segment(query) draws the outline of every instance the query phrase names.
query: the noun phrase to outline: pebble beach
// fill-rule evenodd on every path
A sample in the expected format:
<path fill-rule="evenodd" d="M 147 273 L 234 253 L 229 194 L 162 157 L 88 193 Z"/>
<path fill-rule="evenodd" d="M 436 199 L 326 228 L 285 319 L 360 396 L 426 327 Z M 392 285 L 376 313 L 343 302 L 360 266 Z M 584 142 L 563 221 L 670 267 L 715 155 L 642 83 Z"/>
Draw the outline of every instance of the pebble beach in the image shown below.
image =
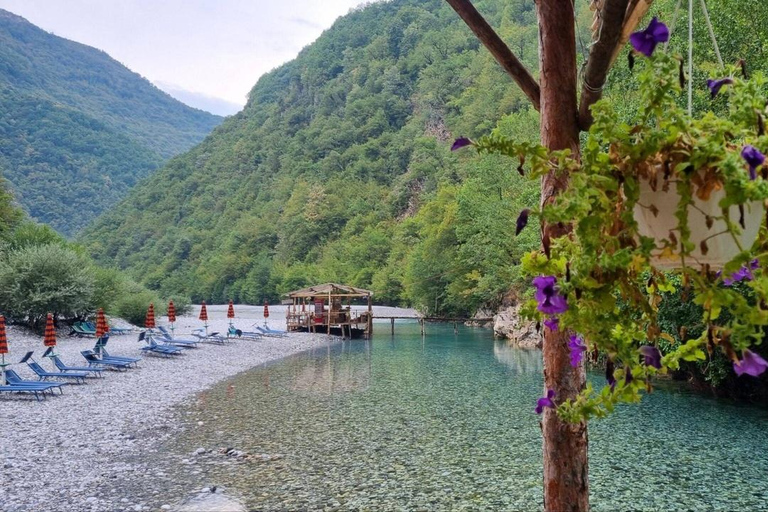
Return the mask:
<path fill-rule="evenodd" d="M 109 480 L 152 469 L 151 448 L 179 431 L 172 421 L 171 409 L 217 382 L 252 368 L 336 340 L 320 334 L 293 333 L 286 337 L 257 340 L 236 339 L 223 345 L 203 343 L 173 358 L 165 358 L 141 353 L 137 327 L 132 334 L 111 337 L 108 347 L 112 356 L 143 357 L 138 368 L 123 372 L 103 371 L 103 378 L 88 378 L 85 384 L 65 386 L 63 393 L 37 403 L 32 396 L 2 394 L 0 398 L 0 510 L 7 512 L 36 511 L 189 510 L 178 503 L 152 504 L 133 501 L 130 496 L 105 493 Z M 36 360 L 50 371 L 55 371 L 52 363 L 42 357 L 44 350 L 42 337 L 24 328 L 9 326 L 8 331 L 9 353 L 5 358 L 23 378 L 38 380 L 31 370 L 18 362 L 27 351 L 34 350 Z M 67 365 L 86 366 L 80 351 L 93 348 L 95 339 L 66 336 L 70 329 L 61 327 L 55 351 Z M 238 306 L 234 326 L 248 331 L 254 323 L 264 324 L 262 306 Z M 208 307 L 209 331 L 227 332 L 226 305 Z M 193 309 L 194 316 L 179 316 L 175 326 L 177 337 L 203 326 L 197 318 L 198 307 Z M 284 329 L 284 308 L 276 307 L 267 324 L 274 329 Z M 126 323 L 110 318 L 111 326 L 128 327 Z M 167 325 L 160 317 L 158 325 Z"/>

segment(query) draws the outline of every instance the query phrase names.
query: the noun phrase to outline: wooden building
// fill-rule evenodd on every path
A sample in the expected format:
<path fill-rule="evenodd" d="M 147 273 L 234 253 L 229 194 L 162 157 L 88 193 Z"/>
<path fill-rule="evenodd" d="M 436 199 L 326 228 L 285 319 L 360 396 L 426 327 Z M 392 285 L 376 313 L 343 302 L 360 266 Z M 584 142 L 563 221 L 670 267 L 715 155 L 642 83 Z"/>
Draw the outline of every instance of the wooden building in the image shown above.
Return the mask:
<path fill-rule="evenodd" d="M 334 283 L 326 283 L 291 292 L 287 294 L 291 301 L 286 314 L 287 327 L 288 331 L 316 332 L 339 335 L 343 337 L 370 337 L 372 330 L 372 291 Z M 352 308 L 353 302 L 362 303 L 363 308 Z"/>

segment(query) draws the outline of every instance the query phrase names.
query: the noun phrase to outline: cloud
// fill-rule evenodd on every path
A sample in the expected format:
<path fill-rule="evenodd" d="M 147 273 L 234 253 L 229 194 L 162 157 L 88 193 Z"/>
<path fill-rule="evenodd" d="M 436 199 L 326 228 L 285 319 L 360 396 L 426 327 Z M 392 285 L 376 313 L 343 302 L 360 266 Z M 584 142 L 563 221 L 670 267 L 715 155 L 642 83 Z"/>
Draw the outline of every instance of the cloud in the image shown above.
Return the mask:
<path fill-rule="evenodd" d="M 324 28 L 321 24 L 299 17 L 292 17 L 287 20 L 293 23 L 299 25 L 317 30 L 321 30 Z"/>

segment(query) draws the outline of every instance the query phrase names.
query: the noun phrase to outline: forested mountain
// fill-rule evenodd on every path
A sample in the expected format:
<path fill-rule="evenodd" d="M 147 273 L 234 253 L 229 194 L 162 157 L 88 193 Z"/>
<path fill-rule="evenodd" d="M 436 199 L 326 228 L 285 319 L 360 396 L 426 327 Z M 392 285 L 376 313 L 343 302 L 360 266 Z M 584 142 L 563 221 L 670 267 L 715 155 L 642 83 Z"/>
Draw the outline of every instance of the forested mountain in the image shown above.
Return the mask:
<path fill-rule="evenodd" d="M 136 181 L 148 175 L 170 157 L 185 151 L 201 140 L 221 121 L 220 117 L 188 107 L 177 101 L 99 50 L 49 34 L 16 15 L 0 9 L 0 168 L 13 187 L 16 198 L 34 219 L 48 223 L 64 234 L 72 235 L 108 206 L 123 198 Z"/>
<path fill-rule="evenodd" d="M 468 151 L 455 154 L 448 151 L 454 136 L 480 136 L 496 129 L 520 139 L 537 140 L 539 121 L 522 94 L 443 0 L 395 0 L 369 5 L 342 18 L 295 59 L 261 78 L 250 94 L 247 106 L 191 151 L 179 157 L 134 189 L 129 198 L 86 230 L 82 239 L 99 261 L 115 263 L 163 294 L 181 293 L 218 302 L 231 298 L 253 303 L 311 283 L 332 280 L 373 289 L 379 302 L 411 304 L 431 313 L 466 313 L 484 305 L 495 306 L 516 280 L 518 260 L 524 251 L 538 243 L 535 228 L 513 237 L 515 220 L 521 208 L 538 203 L 536 186 L 519 178 L 515 163 Z M 530 69 L 538 65 L 534 0 L 478 0 L 475 4 Z M 758 0 L 710 0 L 716 31 L 729 35 L 720 47 L 728 61 L 747 53 L 762 66 L 765 43 L 750 46 L 754 33 L 737 30 L 750 25 L 745 13 L 764 16 L 766 9 Z M 697 105 L 709 105 L 702 79 L 713 70 L 713 54 L 704 23 L 696 22 L 697 40 L 704 41 L 697 53 Z M 632 86 L 624 60 L 612 75 L 610 87 L 631 99 Z M 592 15 L 585 2 L 577 2 L 580 40 L 588 44 Z M 675 32 L 671 50 L 683 52 L 686 40 Z M 671 18 L 671 2 L 658 2 L 657 11 Z"/>

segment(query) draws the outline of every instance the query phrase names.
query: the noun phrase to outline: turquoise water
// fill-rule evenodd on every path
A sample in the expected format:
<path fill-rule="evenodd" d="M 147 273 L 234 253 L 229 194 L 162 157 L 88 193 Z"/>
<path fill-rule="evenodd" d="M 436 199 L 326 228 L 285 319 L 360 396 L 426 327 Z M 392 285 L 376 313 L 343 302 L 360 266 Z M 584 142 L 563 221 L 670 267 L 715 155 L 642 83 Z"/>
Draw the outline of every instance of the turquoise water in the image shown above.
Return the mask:
<path fill-rule="evenodd" d="M 178 418 L 191 427 L 163 450 L 186 456 L 200 446 L 213 450 L 232 447 L 252 454 L 245 462 L 230 462 L 232 457 L 215 453 L 202 458 L 195 474 L 185 474 L 185 484 L 192 487 L 217 483 L 254 509 L 429 510 L 533 510 L 541 509 L 541 441 L 538 417 L 532 412 L 542 389 L 542 365 L 540 352 L 514 349 L 492 339 L 488 330 L 461 328 L 456 336 L 452 327 L 429 325 L 423 340 L 417 324 L 398 324 L 395 338 L 389 335 L 389 325 L 378 325 L 373 341 L 346 341 L 295 356 L 276 364 L 248 372 L 208 390 Z M 596 510 L 639 509 L 765 509 L 768 491 L 768 412 L 677 391 L 659 391 L 646 398 L 642 404 L 624 406 L 610 418 L 590 423 L 590 477 L 592 506 Z"/>

